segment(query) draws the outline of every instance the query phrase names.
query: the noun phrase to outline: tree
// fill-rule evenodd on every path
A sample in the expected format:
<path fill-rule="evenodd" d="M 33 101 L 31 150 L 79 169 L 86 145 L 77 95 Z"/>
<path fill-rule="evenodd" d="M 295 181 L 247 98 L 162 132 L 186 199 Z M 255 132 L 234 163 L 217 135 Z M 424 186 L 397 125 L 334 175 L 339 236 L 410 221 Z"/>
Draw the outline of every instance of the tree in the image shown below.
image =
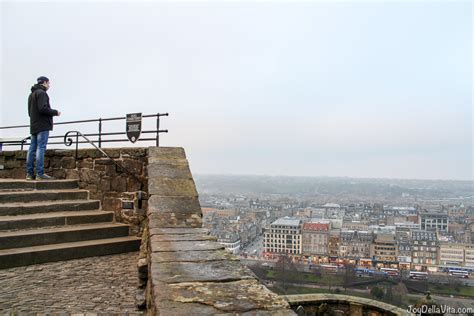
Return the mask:
<path fill-rule="evenodd" d="M 354 281 L 355 281 L 356 277 L 355 269 L 353 264 L 347 264 L 345 265 L 344 282 L 344 288 L 346 292 L 347 290 L 347 288 L 351 286 Z"/>
<path fill-rule="evenodd" d="M 396 305 L 397 306 L 401 306 L 406 298 L 408 293 L 408 290 L 406 286 L 403 282 L 399 282 L 397 285 L 393 286 L 392 291 L 393 298 L 392 299 L 392 304 Z"/>
<path fill-rule="evenodd" d="M 286 294 L 287 284 L 290 279 L 290 273 L 288 272 L 296 271 L 296 269 L 291 259 L 288 254 L 283 254 L 279 256 L 278 260 L 275 265 L 275 269 L 279 274 L 279 276 L 283 284 L 283 288 Z"/>
<path fill-rule="evenodd" d="M 371 290 L 371 295 L 378 299 L 382 299 L 384 296 L 384 291 L 380 288 L 376 286 L 374 286 Z"/>

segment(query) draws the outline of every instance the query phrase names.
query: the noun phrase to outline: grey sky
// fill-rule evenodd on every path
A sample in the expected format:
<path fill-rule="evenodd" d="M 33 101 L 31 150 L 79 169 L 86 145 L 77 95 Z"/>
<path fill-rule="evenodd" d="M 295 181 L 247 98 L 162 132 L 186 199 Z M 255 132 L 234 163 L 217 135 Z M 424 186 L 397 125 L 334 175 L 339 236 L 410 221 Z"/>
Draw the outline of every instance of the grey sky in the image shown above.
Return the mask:
<path fill-rule="evenodd" d="M 3 1 L 1 5 L 1 125 L 27 124 L 26 101 L 30 86 L 39 75 L 50 76 L 52 83 L 50 94 L 53 108 L 63 111 L 62 121 L 124 115 L 131 112 L 170 112 L 170 117 L 163 120 L 163 127 L 171 131 L 162 137 L 162 146 L 185 146 L 194 173 L 294 175 L 453 179 L 473 179 L 472 48 L 472 1 L 432 2 L 250 2 L 92 2 L 70 3 L 57 2 L 35 3 Z"/>

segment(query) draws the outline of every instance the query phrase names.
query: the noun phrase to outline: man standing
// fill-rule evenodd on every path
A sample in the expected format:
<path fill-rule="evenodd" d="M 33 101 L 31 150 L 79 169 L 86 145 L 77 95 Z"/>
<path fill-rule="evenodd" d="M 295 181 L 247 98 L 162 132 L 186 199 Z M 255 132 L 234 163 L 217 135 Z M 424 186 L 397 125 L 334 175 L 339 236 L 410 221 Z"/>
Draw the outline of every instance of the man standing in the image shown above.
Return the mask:
<path fill-rule="evenodd" d="M 28 99 L 28 113 L 30 117 L 30 127 L 31 141 L 27 157 L 26 173 L 27 172 L 26 180 L 35 180 L 34 163 L 36 157 L 36 180 L 53 180 L 54 178 L 45 174 L 44 171 L 44 158 L 49 135 L 49 131 L 53 130 L 53 116 L 59 116 L 61 112 L 51 109 L 49 102 L 49 97 L 46 92 L 50 86 L 50 80 L 46 77 L 42 76 L 37 79 L 37 83 L 31 89 L 31 93 Z"/>

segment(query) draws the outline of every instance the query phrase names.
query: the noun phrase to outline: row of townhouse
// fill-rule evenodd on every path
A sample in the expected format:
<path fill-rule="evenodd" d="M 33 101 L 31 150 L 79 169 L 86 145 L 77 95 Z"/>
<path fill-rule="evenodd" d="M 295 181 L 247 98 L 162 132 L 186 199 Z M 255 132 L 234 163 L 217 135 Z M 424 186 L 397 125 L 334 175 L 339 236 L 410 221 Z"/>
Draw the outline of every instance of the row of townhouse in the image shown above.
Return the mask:
<path fill-rule="evenodd" d="M 393 231 L 387 230 L 353 230 L 345 228 L 341 229 L 331 229 L 331 222 L 326 220 L 314 220 L 305 222 L 300 219 L 287 217 L 276 220 L 264 231 L 264 256 L 271 257 L 283 253 L 306 258 L 313 262 L 324 263 L 331 262 L 344 264 L 349 263 L 369 267 L 389 267 L 405 269 L 428 270 L 435 271 L 440 266 L 465 266 L 474 267 L 474 244 L 443 242 L 438 240 L 438 231 L 414 230 L 406 228 L 399 228 Z"/>

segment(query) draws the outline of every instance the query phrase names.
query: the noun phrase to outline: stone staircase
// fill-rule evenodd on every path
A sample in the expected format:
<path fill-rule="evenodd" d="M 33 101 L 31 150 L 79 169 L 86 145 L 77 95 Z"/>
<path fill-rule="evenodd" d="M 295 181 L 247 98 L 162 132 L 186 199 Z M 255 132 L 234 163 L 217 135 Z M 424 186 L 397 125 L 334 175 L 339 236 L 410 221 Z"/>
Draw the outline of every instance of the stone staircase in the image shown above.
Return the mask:
<path fill-rule="evenodd" d="M 50 262 L 135 251 L 140 248 L 140 238 L 129 236 L 129 226 L 114 222 L 114 213 L 100 210 L 100 201 L 88 200 L 89 192 L 78 188 L 78 180 L 32 181 L 6 179 L 0 179 L 0 269 L 5 268 Z"/>

